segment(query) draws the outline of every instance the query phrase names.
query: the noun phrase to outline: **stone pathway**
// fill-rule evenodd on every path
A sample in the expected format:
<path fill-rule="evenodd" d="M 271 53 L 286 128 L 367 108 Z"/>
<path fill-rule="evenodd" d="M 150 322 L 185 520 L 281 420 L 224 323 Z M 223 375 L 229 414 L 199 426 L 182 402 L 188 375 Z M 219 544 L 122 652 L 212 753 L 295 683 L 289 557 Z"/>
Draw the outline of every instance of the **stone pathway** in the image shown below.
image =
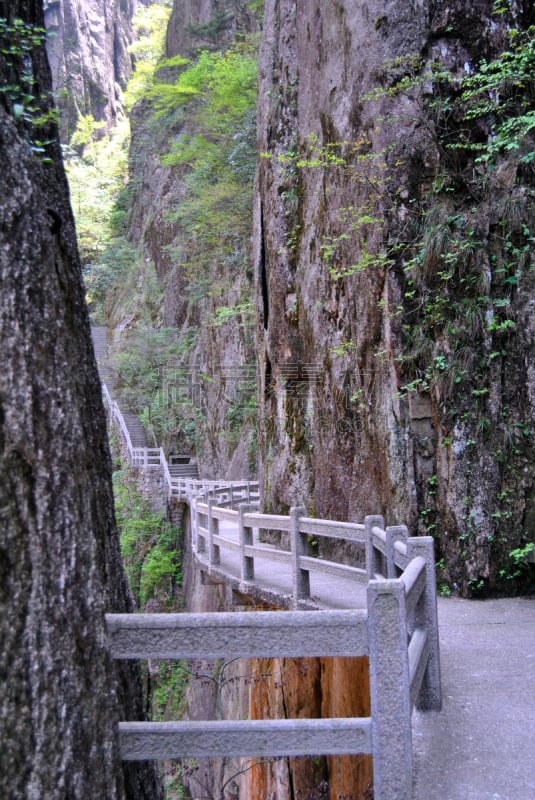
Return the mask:
<path fill-rule="evenodd" d="M 219 569 L 235 588 L 243 593 L 283 606 L 291 597 L 293 589 L 291 565 L 255 557 L 255 573 L 254 584 L 242 583 L 240 578 L 241 570 L 240 554 L 221 547 Z M 366 589 L 364 585 L 350 579 L 317 573 L 310 573 L 310 603 L 303 603 L 304 606 L 326 610 L 366 608 Z M 220 535 L 234 542 L 238 541 L 237 529 L 230 523 L 220 522 Z M 258 541 L 256 528 L 254 533 L 255 545 Z M 268 551 L 271 546 L 265 545 Z"/>
<path fill-rule="evenodd" d="M 442 712 L 414 713 L 413 725 L 414 765 L 414 800 L 535 800 L 535 597 L 498 600 L 474 601 L 439 598 L 439 613 L 443 706 Z M 314 574 L 311 578 L 312 605 L 321 608 L 345 608 L 366 607 L 365 588 L 352 582 Z M 291 572 L 289 566 L 255 558 L 255 586 L 273 599 L 289 597 L 292 591 Z M 231 576 L 231 585 L 247 593 L 247 585 L 240 583 L 240 556 L 221 549 L 221 571 Z M 93 328 L 93 336 L 96 352 L 102 364 L 106 356 L 105 331 Z M 137 435 L 144 436 L 132 419 L 127 426 L 135 429 L 135 445 L 146 446 L 146 442 L 137 442 Z M 228 525 L 221 523 L 220 534 L 233 538 Z"/>
<path fill-rule="evenodd" d="M 443 698 L 443 710 L 439 712 L 415 712 L 413 720 L 414 770 L 414 800 L 535 800 L 535 597 L 480 601 L 439 598 L 438 604 Z M 320 608 L 364 607 L 366 602 L 364 587 L 313 574 L 311 588 L 315 603 Z M 291 571 L 284 565 L 255 559 L 255 585 L 267 587 L 283 596 L 291 593 Z M 228 574 L 239 576 L 239 556 L 221 549 L 221 569 Z M 221 534 L 232 538 L 229 525 L 221 523 Z"/>
<path fill-rule="evenodd" d="M 413 738 L 415 754 L 415 800 L 535 800 L 535 597 L 480 601 L 439 598 L 439 622 L 443 699 L 442 712 L 414 713 Z"/>

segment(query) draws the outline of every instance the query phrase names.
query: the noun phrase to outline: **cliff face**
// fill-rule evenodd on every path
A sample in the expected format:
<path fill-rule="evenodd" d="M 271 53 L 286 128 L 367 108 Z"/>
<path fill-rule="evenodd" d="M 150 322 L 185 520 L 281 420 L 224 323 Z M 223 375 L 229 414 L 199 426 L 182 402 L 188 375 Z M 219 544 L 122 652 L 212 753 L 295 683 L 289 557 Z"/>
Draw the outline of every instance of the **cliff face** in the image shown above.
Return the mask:
<path fill-rule="evenodd" d="M 251 212 L 255 157 L 255 128 L 254 87 L 252 83 L 253 104 L 237 131 L 230 127 L 222 144 L 220 132 L 199 127 L 197 106 L 185 111 L 180 106 L 161 116 L 150 101 L 142 100 L 133 110 L 131 119 L 132 139 L 130 152 L 131 196 L 129 223 L 132 238 L 147 260 L 154 265 L 163 294 L 160 324 L 177 329 L 178 343 L 175 373 L 168 377 L 169 396 L 182 425 L 189 429 L 203 478 L 243 478 L 256 473 L 256 441 L 254 431 L 256 408 L 256 373 L 253 331 L 252 216 Z M 188 55 L 190 49 L 211 43 L 207 37 L 221 4 L 216 2 L 176 0 L 167 33 L 167 56 Z M 213 186 L 207 190 L 188 160 L 170 164 L 167 158 L 174 143 L 188 140 L 200 134 L 224 151 L 223 164 L 211 165 Z M 228 17 L 217 36 L 217 47 L 223 51 L 232 44 L 237 25 L 245 33 L 258 27 L 253 15 L 248 13 L 246 3 L 228 4 Z M 182 438 L 173 446 L 188 449 Z M 241 184 L 249 187 L 247 197 L 241 194 Z"/>
<path fill-rule="evenodd" d="M 494 59 L 504 47 L 507 25 L 525 27 L 532 22 L 527 4 L 515 4 L 515 14 L 492 15 L 492 3 L 372 3 L 267 0 L 260 64 L 258 136 L 261 154 L 255 210 L 255 269 L 258 309 L 257 338 L 261 380 L 261 476 L 268 510 L 283 510 L 300 503 L 317 516 L 361 520 L 365 514 L 384 513 L 389 524 L 407 522 L 412 532 L 435 534 L 448 585 L 470 594 L 505 584 L 515 570 L 508 553 L 533 538 L 533 336 L 530 312 L 534 281 L 529 254 L 532 217 L 533 169 L 523 167 L 521 148 L 513 159 L 501 152 L 487 171 L 464 149 L 450 146 L 463 123 L 471 142 L 482 148 L 489 122 L 461 117 L 454 83 L 473 71 L 482 55 Z M 448 91 L 431 73 L 438 66 L 448 74 Z"/>
<path fill-rule="evenodd" d="M 74 130 L 79 116 L 92 114 L 96 120 L 104 122 L 108 131 L 115 121 L 122 108 L 121 94 L 131 73 L 131 60 L 127 50 L 131 40 L 131 30 L 130 25 L 135 8 L 135 0 L 44 0 L 45 27 L 49 34 L 47 41 L 47 50 L 52 72 L 54 88 L 61 115 L 61 132 L 63 141 L 68 141 Z"/>
<path fill-rule="evenodd" d="M 110 458 L 100 383 L 93 351 L 68 186 L 51 101 L 52 83 L 43 40 L 43 13 L 41 0 L 0 0 L 0 83 L 7 88 L 0 98 L 0 160 L 3 166 L 0 193 L 0 346 L 3 364 L 0 379 L 0 547 L 1 558 L 0 625 L 1 716 L 10 722 L 0 729 L 0 766 L 3 795 L 14 800 L 31 797 L 56 799 L 98 796 L 112 799 L 159 800 L 164 796 L 153 764 L 121 765 L 117 728 L 118 719 L 142 719 L 144 710 L 140 671 L 134 662 L 112 662 L 107 648 L 104 612 L 131 612 L 132 602 L 122 564 L 114 516 Z"/>

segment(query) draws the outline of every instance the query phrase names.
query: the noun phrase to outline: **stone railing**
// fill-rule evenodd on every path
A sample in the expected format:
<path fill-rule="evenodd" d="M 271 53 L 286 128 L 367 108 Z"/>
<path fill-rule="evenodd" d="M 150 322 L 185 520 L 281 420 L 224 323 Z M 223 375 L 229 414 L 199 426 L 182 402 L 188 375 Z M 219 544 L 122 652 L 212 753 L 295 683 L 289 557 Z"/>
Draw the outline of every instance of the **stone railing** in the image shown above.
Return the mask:
<path fill-rule="evenodd" d="M 255 584 L 255 568 L 260 558 L 289 569 L 293 608 L 305 607 L 310 595 L 311 573 L 330 574 L 336 582 L 342 577 L 363 586 L 366 607 L 347 610 L 302 610 L 188 614 L 107 614 L 110 653 L 117 659 L 168 659 L 368 656 L 371 693 L 371 717 L 358 718 L 302 719 L 147 723 L 123 722 L 119 729 L 123 760 L 253 756 L 265 758 L 282 756 L 372 754 L 375 800 L 412 800 L 413 757 L 411 720 L 413 709 L 438 710 L 441 706 L 441 693 L 433 538 L 408 536 L 405 526 L 385 527 L 381 516 L 368 516 L 362 524 L 308 518 L 303 508 L 292 509 L 289 516 L 261 514 L 256 504 L 257 485 L 246 482 L 232 484 L 184 480 L 173 494 L 189 502 L 193 551 L 201 569 L 225 574 L 223 553 L 228 552 L 238 559 L 242 592 Z M 309 536 L 340 539 L 362 545 L 366 565 L 361 568 L 309 556 L 306 548 Z M 286 534 L 288 549 L 255 541 L 255 531 L 268 529 Z"/>
<path fill-rule="evenodd" d="M 183 464 L 178 467 L 172 462 L 177 456 L 171 456 L 167 459 L 162 447 L 142 447 L 133 445 L 129 430 L 119 405 L 111 396 L 107 386 L 103 382 L 102 387 L 103 395 L 111 423 L 116 425 L 122 436 L 126 451 L 128 462 L 131 467 L 147 470 L 160 470 L 163 478 L 164 491 L 168 499 L 187 501 L 201 494 L 219 489 L 223 486 L 226 494 L 234 492 L 235 499 L 250 500 L 258 499 L 258 483 L 243 480 L 234 482 L 198 480 L 192 476 L 192 472 L 196 472 L 198 468 L 189 464 Z"/>

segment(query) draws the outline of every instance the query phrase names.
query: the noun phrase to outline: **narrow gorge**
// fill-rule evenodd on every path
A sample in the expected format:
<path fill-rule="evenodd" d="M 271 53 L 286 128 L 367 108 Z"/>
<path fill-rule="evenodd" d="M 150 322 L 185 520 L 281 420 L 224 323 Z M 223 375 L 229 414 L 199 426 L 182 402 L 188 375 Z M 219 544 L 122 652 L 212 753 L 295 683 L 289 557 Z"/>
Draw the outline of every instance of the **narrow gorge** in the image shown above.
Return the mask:
<path fill-rule="evenodd" d="M 528 4 L 402 3 L 286 2 L 246 3 L 174 2 L 167 30 L 165 59 L 143 97 L 132 107 L 127 234 L 145 263 L 131 277 L 131 289 L 112 288 L 105 301 L 118 347 L 151 349 L 149 330 L 167 332 L 156 381 L 139 407 L 158 441 L 196 457 L 203 478 L 259 478 L 264 511 L 281 514 L 300 504 L 313 516 L 360 521 L 371 512 L 435 538 L 441 593 L 475 597 L 523 591 L 533 582 L 528 559 L 533 540 L 533 487 L 532 286 L 533 174 L 529 118 L 532 86 L 522 65 L 514 78 L 505 78 L 504 49 L 531 49 L 532 10 Z M 223 713 L 231 716 L 278 710 L 284 717 L 306 708 L 320 715 L 332 704 L 334 680 L 346 706 L 366 704 L 366 690 L 356 665 L 313 662 L 304 669 L 290 663 L 239 666 L 229 674 Z M 365 797 L 373 782 L 366 759 L 320 761 L 306 766 L 296 762 L 254 767 L 235 780 L 242 796 L 312 797 L 323 784 L 330 797 Z M 208 611 L 242 606 L 221 587 L 202 586 L 198 575 L 185 569 L 185 593 L 189 610 Z M 215 793 L 240 764 L 199 765 L 185 780 L 194 797 L 202 783 Z M 220 683 L 191 682 L 189 712 L 202 715 L 221 704 Z M 489 108 L 486 97 L 504 96 L 503 110 Z M 155 276 L 160 295 L 149 297 Z"/>
<path fill-rule="evenodd" d="M 379 509 L 392 524 L 403 518 L 413 531 L 435 536 L 443 590 L 475 597 L 518 590 L 530 574 L 517 567 L 533 544 L 532 243 L 531 41 L 532 11 L 530 3 L 449 3 L 355 4 L 208 2 L 174 2 L 166 35 L 166 54 L 131 108 L 130 173 L 116 214 L 131 250 L 129 269 L 107 287 L 102 307 L 121 348 L 146 352 L 145 361 L 120 354 L 120 378 L 159 439 L 195 454 L 205 477 L 261 477 L 265 510 L 282 511 L 302 503 L 315 515 L 356 520 Z"/>
<path fill-rule="evenodd" d="M 252 0 L 0 0 L 0 146 L 7 169 L 3 205 L 2 280 L 8 291 L 0 336 L 9 368 L 0 385 L 0 454 L 5 454 L 6 518 L 12 521 L 2 558 L 23 530 L 26 510 L 36 533 L 48 519 L 69 552 L 77 549 L 75 530 L 92 519 L 81 555 L 91 609 L 205 612 L 272 609 L 196 570 L 189 540 L 188 505 L 163 501 L 158 482 L 126 468 L 120 437 L 112 432 L 109 454 L 88 323 L 107 332 L 108 348 L 98 370 L 125 412 L 139 418 L 148 444 L 195 465 L 202 479 L 258 479 L 261 512 L 286 515 L 299 505 L 309 517 L 362 523 L 366 515 L 382 514 L 386 525 L 406 524 L 410 535 L 434 538 L 439 594 L 474 599 L 533 594 L 535 535 L 535 266 L 532 255 L 535 238 L 535 10 L 531 0 Z M 77 701 L 84 710 L 92 680 L 104 695 L 118 698 L 118 713 L 101 712 L 87 768 L 102 772 L 101 797 L 160 798 L 164 792 L 155 769 L 138 762 L 117 770 L 117 739 L 98 752 L 119 717 L 171 719 L 361 716 L 370 715 L 367 658 L 253 659 L 246 662 L 150 663 L 147 670 L 109 667 L 98 621 L 89 636 L 101 660 Z M 252 761 L 239 758 L 163 764 L 168 799 L 372 800 L 374 783 L 371 756 L 309 757 Z M 51 630 L 66 623 L 68 601 L 41 608 L 37 582 L 28 595 L 23 582 L 50 553 L 62 591 L 75 604 L 77 573 L 61 567 L 56 546 L 30 534 L 17 578 L 4 593 L 17 598 L 17 621 L 33 603 L 52 619 L 43 670 L 55 686 L 64 680 Z M 52 483 L 56 492 L 71 469 L 74 499 L 85 481 L 76 459 L 91 476 L 92 493 L 71 518 L 68 505 L 33 514 Z M 13 775 L 33 713 L 43 724 L 48 710 L 24 696 L 17 743 L 4 757 Z M 356 560 L 361 554 L 352 547 L 308 537 L 309 555 Z M 12 798 L 56 796 L 29 771 L 12 780 Z M 67 736 L 71 764 L 78 759 L 82 734 L 63 725 L 65 714 L 57 709 L 57 737 Z M 59 439 L 81 430 L 87 447 L 67 452 L 63 471 Z M 53 275 L 53 290 L 36 291 L 31 273 L 31 251 L 43 254 L 38 289 Z M 62 640 L 73 675 L 81 670 L 76 633 L 73 647 Z M 22 421 L 6 439 L 3 425 L 20 413 L 31 427 L 33 451 Z M 87 778 L 75 770 L 65 795 L 74 798 Z M 115 513 L 122 531 L 122 558 L 130 578 L 129 591 L 121 572 Z M 39 763 L 59 757 L 44 734 Z M 46 476 L 47 435 L 58 466 Z M 14 241 L 21 256 L 20 282 L 13 258 Z M 77 632 L 88 629 L 82 611 L 73 624 Z M 39 640 L 39 625 L 32 622 L 26 640 Z M 77 417 L 71 428 L 65 408 L 71 403 Z M 280 543 L 282 536 L 266 530 L 265 541 Z M 19 623 L 4 632 L 9 647 Z M 22 664 L 13 656 L 5 674 Z M 18 372 L 34 387 L 28 395 Z"/>

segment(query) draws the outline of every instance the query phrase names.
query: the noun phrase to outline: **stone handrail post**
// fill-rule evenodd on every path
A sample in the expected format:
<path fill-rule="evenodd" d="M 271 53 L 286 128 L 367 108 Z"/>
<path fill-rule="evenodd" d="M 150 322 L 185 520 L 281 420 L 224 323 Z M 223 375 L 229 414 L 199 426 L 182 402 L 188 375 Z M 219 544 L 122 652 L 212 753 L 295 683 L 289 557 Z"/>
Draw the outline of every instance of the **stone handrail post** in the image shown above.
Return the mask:
<path fill-rule="evenodd" d="M 365 517 L 366 537 L 366 561 L 368 576 L 368 580 L 374 580 L 376 575 L 381 575 L 386 576 L 384 568 L 384 560 L 383 556 L 375 547 L 373 537 L 373 528 L 377 527 L 384 531 L 384 521 L 382 516 L 376 515 L 369 515 Z"/>
<path fill-rule="evenodd" d="M 302 556 L 306 556 L 308 552 L 308 538 L 307 534 L 301 533 L 299 529 L 299 519 L 307 513 L 305 507 L 295 507 L 290 509 L 290 538 L 292 557 L 293 589 L 293 597 L 296 602 L 302 599 L 308 599 L 310 596 L 310 584 L 309 571 L 301 568 L 300 560 Z"/>
<path fill-rule="evenodd" d="M 387 551 L 386 558 L 387 573 L 386 577 L 392 579 L 397 577 L 396 571 L 395 560 L 394 562 L 395 554 L 394 545 L 397 540 L 406 543 L 408 536 L 408 531 L 407 526 L 403 525 L 397 526 L 390 526 L 386 528 L 386 547 Z"/>
<path fill-rule="evenodd" d="M 410 560 L 420 555 L 425 561 L 426 578 L 425 589 L 414 611 L 414 626 L 426 630 L 429 650 L 428 662 L 416 703 L 416 707 L 420 710 L 440 710 L 442 705 L 439 642 L 437 606 L 436 578 L 434 552 L 434 539 L 430 536 L 408 538 L 407 543 L 407 554 Z"/>
<path fill-rule="evenodd" d="M 245 581 L 254 581 L 254 558 L 245 554 L 245 547 L 253 544 L 253 531 L 252 527 L 245 525 L 244 518 L 245 514 L 251 511 L 256 510 L 255 506 L 243 502 L 239 507 L 239 539 L 241 555 L 241 579 Z"/>
<path fill-rule="evenodd" d="M 194 496 L 192 491 L 189 501 L 190 515 L 190 525 L 191 533 L 192 549 L 193 553 L 197 554 L 197 544 L 198 540 L 197 533 L 197 496 Z"/>
<path fill-rule="evenodd" d="M 207 521 L 208 537 L 208 563 L 210 567 L 216 565 L 220 565 L 220 549 L 218 545 L 214 544 L 213 537 L 218 535 L 219 529 L 219 520 L 212 515 L 212 507 L 217 505 L 217 498 L 211 495 L 208 499 L 208 517 Z"/>
<path fill-rule="evenodd" d="M 374 796 L 388 800 L 412 800 L 412 739 L 405 597 L 405 588 L 401 580 L 371 580 L 368 585 L 367 595 L 368 611 L 368 628 L 373 746 L 374 752 Z"/>
<path fill-rule="evenodd" d="M 202 554 L 206 552 L 206 539 L 204 535 L 200 534 L 199 527 L 206 527 L 203 523 L 203 518 L 205 515 L 199 512 L 198 505 L 204 498 L 201 493 L 195 498 L 196 514 L 195 513 L 196 521 L 196 527 L 197 549 L 197 553 Z"/>

